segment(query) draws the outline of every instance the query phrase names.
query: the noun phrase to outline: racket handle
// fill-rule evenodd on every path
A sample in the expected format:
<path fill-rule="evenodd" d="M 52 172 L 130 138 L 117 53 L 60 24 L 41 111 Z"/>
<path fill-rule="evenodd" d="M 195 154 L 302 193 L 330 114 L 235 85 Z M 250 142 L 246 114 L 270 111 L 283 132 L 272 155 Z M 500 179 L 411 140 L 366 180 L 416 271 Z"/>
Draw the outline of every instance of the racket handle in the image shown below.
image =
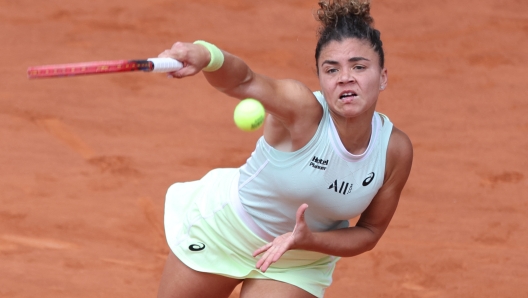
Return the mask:
<path fill-rule="evenodd" d="M 149 58 L 148 61 L 152 62 L 153 66 L 153 68 L 151 72 L 164 73 L 176 71 L 181 69 L 183 66 L 181 62 L 171 58 Z"/>

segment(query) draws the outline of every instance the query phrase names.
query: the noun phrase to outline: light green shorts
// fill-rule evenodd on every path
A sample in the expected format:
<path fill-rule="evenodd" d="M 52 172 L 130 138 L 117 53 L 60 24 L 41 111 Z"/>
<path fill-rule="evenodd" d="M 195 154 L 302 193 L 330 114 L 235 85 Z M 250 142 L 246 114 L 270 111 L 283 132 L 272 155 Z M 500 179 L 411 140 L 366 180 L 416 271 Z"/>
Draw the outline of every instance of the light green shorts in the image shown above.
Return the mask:
<path fill-rule="evenodd" d="M 165 210 L 165 228 L 168 244 L 172 251 L 183 263 L 197 271 L 212 273 L 238 279 L 255 278 L 276 280 L 294 285 L 318 297 L 323 297 L 325 290 L 332 282 L 332 275 L 336 263 L 339 258 L 315 252 L 299 250 L 292 250 L 287 252 L 264 273 L 255 268 L 258 259 L 252 257 L 252 252 L 268 242 L 248 228 L 247 219 L 241 219 L 240 212 L 237 188 L 238 176 L 238 169 L 217 169 L 210 172 L 200 180 L 191 182 L 173 184 L 168 190 L 166 197 Z"/>

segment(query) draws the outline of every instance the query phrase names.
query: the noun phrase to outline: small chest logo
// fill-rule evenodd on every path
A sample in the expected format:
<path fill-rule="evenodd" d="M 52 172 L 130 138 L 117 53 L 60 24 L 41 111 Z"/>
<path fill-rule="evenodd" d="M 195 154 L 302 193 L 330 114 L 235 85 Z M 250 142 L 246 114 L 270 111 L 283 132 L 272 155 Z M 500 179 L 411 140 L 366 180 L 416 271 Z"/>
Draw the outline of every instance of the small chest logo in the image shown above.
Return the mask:
<path fill-rule="evenodd" d="M 345 195 L 350 193 L 352 191 L 353 185 L 354 184 L 344 181 L 338 182 L 338 180 L 335 180 L 334 182 L 329 185 L 328 189 L 334 189 L 335 192 Z"/>
<path fill-rule="evenodd" d="M 363 186 L 368 186 L 373 180 L 375 176 L 375 173 L 373 172 L 372 171 L 362 183 Z"/>
<path fill-rule="evenodd" d="M 329 160 L 324 160 L 321 158 L 316 157 L 318 156 L 313 156 L 312 160 L 311 160 L 309 165 L 314 168 L 320 170 L 326 170 Z"/>
<path fill-rule="evenodd" d="M 188 248 L 190 249 L 188 250 L 195 251 L 200 251 L 204 249 L 205 249 L 205 244 L 200 242 L 197 243 L 199 244 L 191 244 Z"/>

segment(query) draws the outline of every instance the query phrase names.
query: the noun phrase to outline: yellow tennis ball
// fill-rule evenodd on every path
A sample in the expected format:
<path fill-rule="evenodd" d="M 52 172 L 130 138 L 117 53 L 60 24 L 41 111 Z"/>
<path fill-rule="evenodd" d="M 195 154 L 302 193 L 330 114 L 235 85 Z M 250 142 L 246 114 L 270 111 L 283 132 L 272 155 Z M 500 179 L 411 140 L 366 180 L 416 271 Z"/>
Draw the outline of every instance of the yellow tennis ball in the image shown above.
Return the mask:
<path fill-rule="evenodd" d="M 234 121 L 238 128 L 244 131 L 252 131 L 256 130 L 262 126 L 264 122 L 265 116 L 265 110 L 262 104 L 258 100 L 251 98 L 247 98 L 239 102 L 234 111 Z"/>

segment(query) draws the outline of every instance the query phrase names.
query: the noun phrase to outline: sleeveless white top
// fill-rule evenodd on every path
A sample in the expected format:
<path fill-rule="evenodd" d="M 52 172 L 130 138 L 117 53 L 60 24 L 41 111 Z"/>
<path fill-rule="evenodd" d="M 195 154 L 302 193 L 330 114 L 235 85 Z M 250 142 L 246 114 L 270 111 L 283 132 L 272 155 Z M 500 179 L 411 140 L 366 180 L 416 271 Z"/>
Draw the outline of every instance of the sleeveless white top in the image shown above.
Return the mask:
<path fill-rule="evenodd" d="M 239 169 L 240 173 L 238 188 L 240 203 L 259 228 L 273 237 L 292 231 L 295 225 L 296 211 L 301 204 L 306 203 L 310 205 L 305 214 L 305 219 L 310 229 L 315 232 L 324 231 L 348 227 L 348 220 L 359 215 L 364 211 L 383 184 L 385 168 L 387 148 L 393 125 L 385 115 L 375 112 L 372 121 L 372 133 L 368 147 L 362 155 L 353 155 L 346 150 L 341 141 L 329 112 L 326 101 L 321 92 L 313 92 L 325 111 L 314 137 L 302 148 L 294 152 L 285 152 L 272 148 L 262 136 L 258 141 L 255 150 L 245 164 Z"/>

